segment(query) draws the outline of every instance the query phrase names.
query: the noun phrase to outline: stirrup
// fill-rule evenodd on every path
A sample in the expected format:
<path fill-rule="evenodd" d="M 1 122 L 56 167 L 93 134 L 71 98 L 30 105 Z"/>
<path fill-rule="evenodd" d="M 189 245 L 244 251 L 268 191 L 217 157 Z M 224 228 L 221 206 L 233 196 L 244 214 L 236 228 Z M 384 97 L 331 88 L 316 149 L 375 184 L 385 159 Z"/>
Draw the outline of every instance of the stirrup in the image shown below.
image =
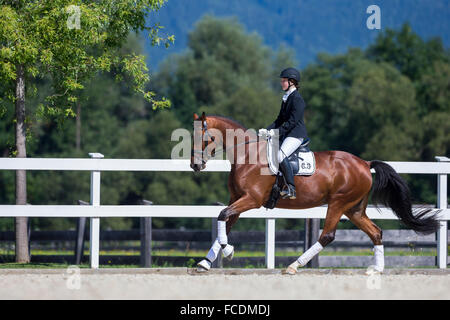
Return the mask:
<path fill-rule="evenodd" d="M 296 191 L 294 186 L 292 186 L 288 185 L 285 190 L 281 191 L 280 194 L 282 197 L 282 199 L 296 199 Z"/>

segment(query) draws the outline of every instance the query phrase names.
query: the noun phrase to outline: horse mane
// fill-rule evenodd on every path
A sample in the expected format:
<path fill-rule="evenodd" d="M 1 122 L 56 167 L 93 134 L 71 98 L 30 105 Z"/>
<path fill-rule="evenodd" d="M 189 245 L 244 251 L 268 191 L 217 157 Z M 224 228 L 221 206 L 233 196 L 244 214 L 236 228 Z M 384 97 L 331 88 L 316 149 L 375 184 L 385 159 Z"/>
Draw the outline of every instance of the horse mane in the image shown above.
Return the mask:
<path fill-rule="evenodd" d="M 225 121 L 226 122 L 231 123 L 233 126 L 238 127 L 239 127 L 245 131 L 247 129 L 243 124 L 236 120 L 230 117 L 221 115 L 209 114 L 211 115 L 207 115 L 207 119 L 209 117 L 213 117 L 218 118 Z"/>

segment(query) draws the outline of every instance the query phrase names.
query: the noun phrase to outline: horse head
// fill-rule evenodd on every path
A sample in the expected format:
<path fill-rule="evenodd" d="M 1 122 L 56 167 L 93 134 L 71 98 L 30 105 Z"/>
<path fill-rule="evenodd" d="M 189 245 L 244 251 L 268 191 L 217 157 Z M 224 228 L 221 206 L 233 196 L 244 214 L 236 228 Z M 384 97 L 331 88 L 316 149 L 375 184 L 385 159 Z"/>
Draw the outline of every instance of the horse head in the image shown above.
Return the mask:
<path fill-rule="evenodd" d="M 195 113 L 193 117 L 194 120 L 193 125 L 193 142 L 191 150 L 191 162 L 190 166 L 193 170 L 197 172 L 201 170 L 205 169 L 208 158 L 207 149 L 210 144 L 215 140 L 214 136 L 211 136 L 208 131 L 208 125 L 205 113 L 204 111 L 200 117 Z M 213 157 L 216 149 L 212 149 L 211 156 Z"/>

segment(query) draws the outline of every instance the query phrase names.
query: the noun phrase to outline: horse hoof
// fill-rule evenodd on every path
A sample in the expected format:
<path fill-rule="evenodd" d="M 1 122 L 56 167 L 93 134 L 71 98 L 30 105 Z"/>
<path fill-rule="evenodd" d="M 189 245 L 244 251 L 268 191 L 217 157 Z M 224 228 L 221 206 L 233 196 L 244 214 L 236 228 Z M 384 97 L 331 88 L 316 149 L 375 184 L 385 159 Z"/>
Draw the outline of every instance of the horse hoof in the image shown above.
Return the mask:
<path fill-rule="evenodd" d="M 375 266 L 369 266 L 365 273 L 365 274 L 370 276 L 373 275 L 381 275 L 383 273 L 383 269 Z"/>
<path fill-rule="evenodd" d="M 201 266 L 197 266 L 196 272 L 199 273 L 204 273 L 208 272 L 208 270 Z"/>
<path fill-rule="evenodd" d="M 289 266 L 285 271 L 284 273 L 290 275 L 295 275 L 297 272 L 297 270 L 292 267 Z"/>
<path fill-rule="evenodd" d="M 231 248 L 231 252 L 229 252 L 225 257 L 225 252 L 227 251 L 223 251 L 224 255 L 225 258 L 229 261 L 231 261 L 233 259 L 234 255 L 234 247 L 230 245 L 227 245 L 230 246 L 226 248 L 228 249 L 229 247 Z"/>
<path fill-rule="evenodd" d="M 204 273 L 208 271 L 209 271 L 210 267 L 211 267 L 209 263 L 205 260 L 201 260 L 197 265 L 197 269 L 195 270 L 199 273 Z"/>
<path fill-rule="evenodd" d="M 226 257 L 225 258 L 229 261 L 231 261 L 233 259 L 234 255 L 234 250 L 230 253 L 232 254 L 230 254 Z"/>

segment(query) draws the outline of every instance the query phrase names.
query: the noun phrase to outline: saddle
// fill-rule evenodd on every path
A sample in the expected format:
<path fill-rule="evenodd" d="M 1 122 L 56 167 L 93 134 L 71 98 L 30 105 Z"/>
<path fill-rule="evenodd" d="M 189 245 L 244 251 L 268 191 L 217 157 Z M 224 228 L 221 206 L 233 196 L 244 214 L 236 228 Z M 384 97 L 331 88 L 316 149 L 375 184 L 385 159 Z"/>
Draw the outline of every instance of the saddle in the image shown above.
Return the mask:
<path fill-rule="evenodd" d="M 294 175 L 301 175 L 308 176 L 314 174 L 315 170 L 315 162 L 314 153 L 310 150 L 308 146 L 310 142 L 309 137 L 287 158 L 290 164 Z M 273 175 L 282 174 L 278 169 L 278 154 L 279 150 L 278 146 L 274 146 L 273 140 L 269 137 L 267 145 L 267 149 L 268 165 L 272 174 Z"/>
<path fill-rule="evenodd" d="M 310 139 L 308 138 L 287 158 L 293 170 L 293 175 L 302 175 L 307 176 L 312 175 L 315 171 L 315 162 L 314 153 L 309 148 Z M 267 209 L 273 209 L 280 198 L 280 193 L 285 183 L 282 173 L 278 169 L 278 154 L 279 150 L 278 146 L 274 146 L 272 139 L 268 137 L 267 149 L 268 165 L 272 174 L 277 176 L 268 200 L 263 206 Z"/>

